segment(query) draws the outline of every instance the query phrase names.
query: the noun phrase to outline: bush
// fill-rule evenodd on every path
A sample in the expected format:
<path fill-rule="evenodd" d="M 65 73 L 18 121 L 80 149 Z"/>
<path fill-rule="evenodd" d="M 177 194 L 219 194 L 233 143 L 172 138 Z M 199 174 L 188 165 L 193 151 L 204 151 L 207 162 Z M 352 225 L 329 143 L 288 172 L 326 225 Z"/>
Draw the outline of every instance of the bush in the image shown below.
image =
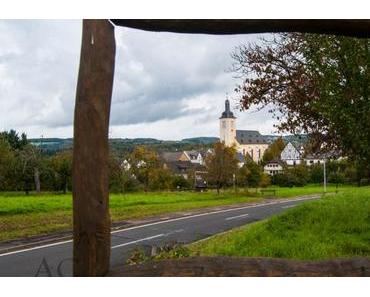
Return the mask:
<path fill-rule="evenodd" d="M 172 183 L 172 177 L 170 173 L 167 169 L 158 168 L 154 168 L 148 171 L 148 185 L 150 190 L 166 190 L 171 189 Z"/>
<path fill-rule="evenodd" d="M 323 181 L 324 172 L 323 170 L 323 166 L 319 164 L 315 164 L 310 167 L 310 173 L 311 171 L 310 178 L 310 182 L 313 183 L 322 183 Z"/>
<path fill-rule="evenodd" d="M 172 179 L 172 189 L 188 189 L 192 187 L 192 182 L 191 184 L 190 180 L 184 178 L 183 176 L 179 175 L 175 175 Z"/>
<path fill-rule="evenodd" d="M 264 172 L 261 176 L 261 177 L 260 181 L 259 186 L 263 188 L 268 187 L 271 183 L 271 179 L 269 175 L 265 173 Z"/>
<path fill-rule="evenodd" d="M 273 184 L 283 187 L 303 186 L 307 184 L 309 180 L 309 172 L 306 166 L 304 165 L 300 165 L 290 168 L 285 168 L 283 172 L 278 174 L 273 177 Z"/>

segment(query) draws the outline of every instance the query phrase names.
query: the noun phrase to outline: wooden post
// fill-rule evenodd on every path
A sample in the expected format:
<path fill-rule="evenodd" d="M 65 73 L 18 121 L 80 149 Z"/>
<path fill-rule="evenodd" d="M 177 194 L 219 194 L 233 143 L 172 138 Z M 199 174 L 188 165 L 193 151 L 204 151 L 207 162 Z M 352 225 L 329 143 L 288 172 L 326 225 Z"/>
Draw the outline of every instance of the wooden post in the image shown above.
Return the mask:
<path fill-rule="evenodd" d="M 74 123 L 73 166 L 73 247 L 73 276 L 102 276 L 108 272 L 110 260 L 110 219 L 108 203 L 109 198 L 108 185 L 108 139 L 109 119 L 114 72 L 115 50 L 114 27 L 108 20 L 83 20 L 82 42 L 75 108 Z"/>

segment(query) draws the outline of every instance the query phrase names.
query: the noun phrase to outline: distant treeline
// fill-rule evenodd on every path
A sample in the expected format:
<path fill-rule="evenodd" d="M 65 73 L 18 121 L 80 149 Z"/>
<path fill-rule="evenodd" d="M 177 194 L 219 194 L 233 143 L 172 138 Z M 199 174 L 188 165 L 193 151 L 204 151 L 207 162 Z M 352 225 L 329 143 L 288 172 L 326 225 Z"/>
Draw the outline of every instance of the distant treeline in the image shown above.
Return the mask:
<path fill-rule="evenodd" d="M 127 139 L 115 138 L 109 139 L 109 144 L 112 151 L 127 153 L 132 152 L 136 146 L 146 146 L 156 151 L 162 152 L 165 151 L 199 150 L 210 147 L 219 140 L 217 137 L 199 137 L 195 138 L 189 138 L 178 141 L 160 140 L 152 138 L 141 138 Z M 29 140 L 30 143 L 40 148 L 44 154 L 51 155 L 64 150 L 72 149 L 73 145 L 73 139 L 69 138 L 65 139 L 59 138 L 34 138 Z"/>

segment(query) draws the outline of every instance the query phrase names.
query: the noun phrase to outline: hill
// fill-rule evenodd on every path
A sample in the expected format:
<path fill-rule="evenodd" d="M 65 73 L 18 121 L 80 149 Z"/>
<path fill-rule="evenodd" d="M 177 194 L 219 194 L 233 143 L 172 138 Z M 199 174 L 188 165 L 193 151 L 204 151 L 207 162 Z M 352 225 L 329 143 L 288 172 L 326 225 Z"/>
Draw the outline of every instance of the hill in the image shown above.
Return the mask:
<path fill-rule="evenodd" d="M 203 150 L 211 147 L 215 142 L 219 141 L 219 137 L 196 137 L 192 138 L 185 138 L 181 140 L 160 140 L 153 138 L 115 138 L 109 139 L 109 143 L 112 150 L 119 152 L 131 152 L 135 146 L 144 145 L 149 147 L 159 152 L 166 151 L 193 150 Z M 69 138 L 65 139 L 61 138 L 34 138 L 29 141 L 34 145 L 41 147 L 43 152 L 50 155 L 62 150 L 71 149 L 73 144 L 73 139 Z M 299 135 L 284 135 L 282 137 L 285 142 L 291 142 L 298 147 L 305 144 L 308 140 L 308 136 L 303 134 Z M 275 135 L 265 135 L 269 143 L 271 143 L 281 136 Z"/>

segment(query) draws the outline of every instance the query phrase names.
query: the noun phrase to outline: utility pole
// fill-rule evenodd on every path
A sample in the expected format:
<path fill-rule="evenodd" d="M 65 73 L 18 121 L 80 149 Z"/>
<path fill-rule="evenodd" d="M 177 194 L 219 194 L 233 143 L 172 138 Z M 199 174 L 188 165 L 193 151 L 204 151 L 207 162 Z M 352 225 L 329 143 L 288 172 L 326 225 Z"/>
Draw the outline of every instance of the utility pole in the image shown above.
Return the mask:
<path fill-rule="evenodd" d="M 236 192 L 236 175 L 234 172 L 233 177 L 233 187 L 235 194 Z"/>
<path fill-rule="evenodd" d="M 115 50 L 114 28 L 109 20 L 83 20 L 81 55 L 76 95 L 74 124 L 73 153 L 73 276 L 103 276 L 109 271 L 110 257 L 110 230 L 111 224 L 109 212 L 108 156 L 109 146 L 108 142 L 109 130 L 109 119 L 114 72 Z"/>

